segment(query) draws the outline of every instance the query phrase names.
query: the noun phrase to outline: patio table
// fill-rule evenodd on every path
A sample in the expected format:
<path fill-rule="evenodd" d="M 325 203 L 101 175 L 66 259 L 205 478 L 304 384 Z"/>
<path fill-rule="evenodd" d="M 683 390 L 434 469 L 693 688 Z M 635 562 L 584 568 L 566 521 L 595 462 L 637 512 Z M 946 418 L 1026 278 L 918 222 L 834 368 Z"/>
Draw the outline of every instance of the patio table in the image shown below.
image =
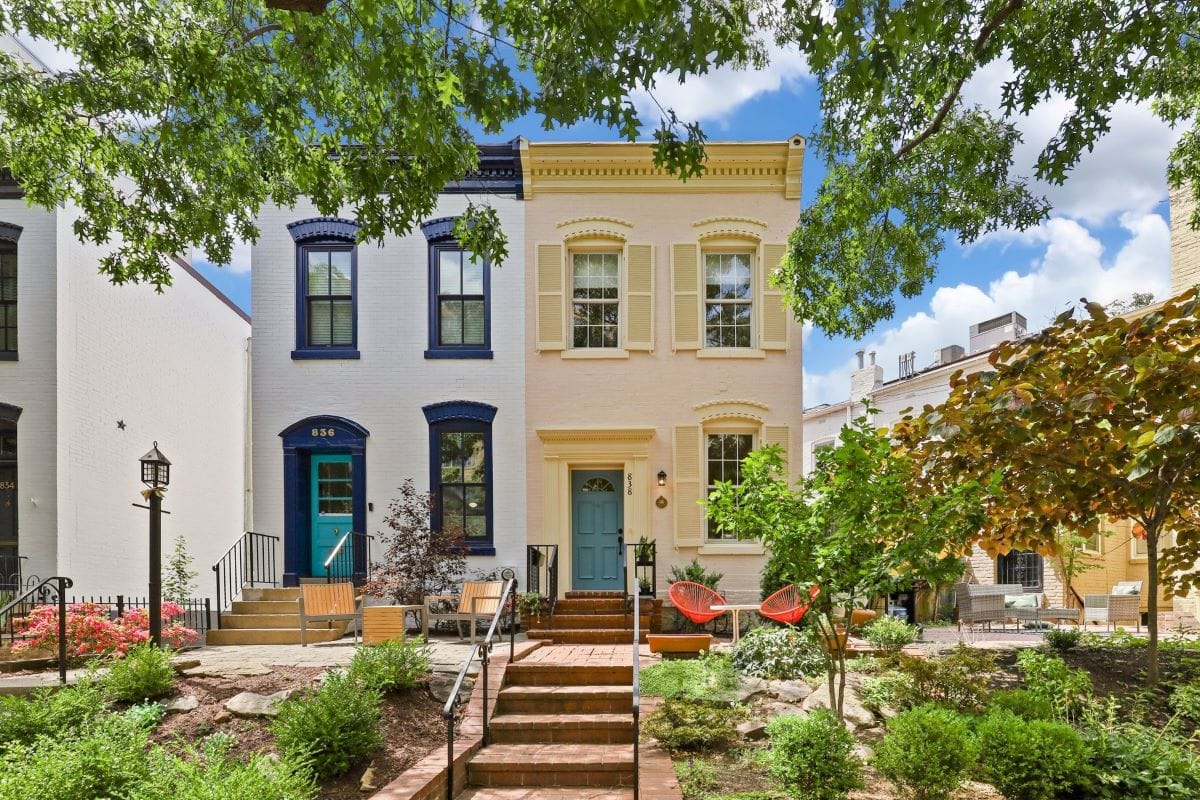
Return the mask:
<path fill-rule="evenodd" d="M 732 630 L 733 642 L 736 643 L 740 637 L 740 627 L 739 620 L 741 611 L 756 611 L 760 608 L 760 604 L 755 603 L 753 604 L 712 604 L 711 609 L 718 611 L 730 611 L 732 615 Z"/>
<path fill-rule="evenodd" d="M 376 644 L 392 638 L 398 638 L 403 641 L 406 635 L 406 614 L 411 611 L 418 615 L 418 630 L 421 626 L 420 618 L 425 606 L 417 603 L 416 605 L 389 605 L 367 606 L 363 608 L 363 629 L 362 634 L 364 644 Z"/>

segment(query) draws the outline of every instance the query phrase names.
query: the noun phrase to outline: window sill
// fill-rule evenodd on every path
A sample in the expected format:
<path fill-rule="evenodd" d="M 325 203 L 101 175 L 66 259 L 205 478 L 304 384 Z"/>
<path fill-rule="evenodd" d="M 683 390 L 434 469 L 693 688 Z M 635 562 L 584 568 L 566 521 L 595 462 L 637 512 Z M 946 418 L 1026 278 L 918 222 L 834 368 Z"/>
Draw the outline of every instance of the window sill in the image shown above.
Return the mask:
<path fill-rule="evenodd" d="M 326 349 L 299 349 L 291 351 L 291 359 L 296 360 L 348 359 L 359 359 L 360 355 L 359 350 L 352 348 L 330 348 Z"/>
<path fill-rule="evenodd" d="M 475 348 L 465 349 L 429 349 L 424 352 L 424 358 L 429 360 L 450 359 L 493 359 L 493 350 L 486 348 Z"/>
<path fill-rule="evenodd" d="M 468 543 L 467 548 L 467 556 L 496 556 L 496 551 L 494 545 L 482 543 L 478 544 L 472 544 Z"/>
<path fill-rule="evenodd" d="M 628 350 L 621 348 L 574 348 L 561 351 L 561 358 L 565 360 L 628 359 L 630 355 Z"/>
<path fill-rule="evenodd" d="M 0 351 L 0 361 L 19 361 L 18 351 Z"/>
<path fill-rule="evenodd" d="M 709 542 L 699 547 L 699 554 L 704 555 L 763 555 L 765 551 L 761 543 L 755 542 Z"/>
<path fill-rule="evenodd" d="M 767 356 L 765 350 L 754 348 L 703 348 L 696 351 L 696 357 L 703 359 L 763 359 Z"/>

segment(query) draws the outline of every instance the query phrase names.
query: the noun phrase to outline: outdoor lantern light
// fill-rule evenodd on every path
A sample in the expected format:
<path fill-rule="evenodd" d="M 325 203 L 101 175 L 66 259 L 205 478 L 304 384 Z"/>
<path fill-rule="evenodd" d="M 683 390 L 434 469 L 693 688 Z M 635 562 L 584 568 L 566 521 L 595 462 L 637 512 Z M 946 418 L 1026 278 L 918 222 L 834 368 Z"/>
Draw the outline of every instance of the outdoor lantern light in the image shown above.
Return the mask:
<path fill-rule="evenodd" d="M 667 474 L 664 470 L 660 470 L 657 475 L 658 486 L 662 487 L 666 486 Z"/>
<path fill-rule="evenodd" d="M 155 440 L 153 448 L 140 459 L 141 466 L 142 482 L 152 488 L 165 487 L 169 484 L 170 462 L 159 450 Z"/>

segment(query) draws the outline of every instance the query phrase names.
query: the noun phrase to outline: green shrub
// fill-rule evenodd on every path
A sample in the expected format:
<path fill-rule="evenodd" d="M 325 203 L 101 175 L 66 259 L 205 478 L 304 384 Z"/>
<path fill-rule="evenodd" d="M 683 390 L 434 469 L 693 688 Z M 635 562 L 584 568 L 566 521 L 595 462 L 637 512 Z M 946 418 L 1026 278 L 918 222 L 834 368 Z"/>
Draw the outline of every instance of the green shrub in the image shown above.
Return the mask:
<path fill-rule="evenodd" d="M 1098 800 L 1129 800 L 1133 798 L 1200 798 L 1200 764 L 1194 752 L 1164 736 L 1158 731 L 1139 725 L 1094 726 L 1086 734 L 1094 776 L 1089 788 L 1089 797 Z"/>
<path fill-rule="evenodd" d="M 1057 714 L 1067 719 L 1074 719 L 1092 694 L 1092 681 L 1085 670 L 1071 668 L 1059 657 L 1032 650 L 1025 650 L 1018 653 L 1017 666 L 1027 690 L 1049 701 L 1053 706 Z"/>
<path fill-rule="evenodd" d="M 899 694 L 905 681 L 904 676 L 893 673 L 883 675 L 866 677 L 862 679 L 857 692 L 860 701 L 865 708 L 877 713 L 889 708 L 896 708 L 899 703 Z"/>
<path fill-rule="evenodd" d="M 765 679 L 794 679 L 806 676 L 823 674 L 826 670 L 825 656 L 820 646 L 809 634 L 786 627 L 766 627 L 753 630 L 741 637 L 730 653 L 734 668 L 741 673 Z"/>
<path fill-rule="evenodd" d="M 993 693 L 988 702 L 989 710 L 1006 711 L 1022 719 L 1029 720 L 1050 720 L 1056 717 L 1054 706 L 1046 697 L 1024 689 L 1004 690 Z"/>
<path fill-rule="evenodd" d="M 951 795 L 962 785 L 977 760 L 977 748 L 966 720 L 955 712 L 933 705 L 926 705 L 900 713 L 888 723 L 887 734 L 876 749 L 875 764 L 880 772 L 916 800 L 937 800 Z"/>
<path fill-rule="evenodd" d="M 1087 750 L 1079 733 L 1064 723 L 1042 720 L 1023 720 L 1005 711 L 996 711 L 988 714 L 980 723 L 977 730 L 980 755 L 979 762 L 985 778 L 1008 800 L 1051 800 L 1066 795 L 1077 786 L 1087 781 L 1088 769 Z"/>
<path fill-rule="evenodd" d="M 152 731 L 167 713 L 165 707 L 159 703 L 144 703 L 134 705 L 122 712 L 122 716 L 128 721 L 137 727 Z"/>
<path fill-rule="evenodd" d="M 722 654 L 711 653 L 694 660 L 667 660 L 640 670 L 640 689 L 644 695 L 668 698 L 684 697 L 694 699 L 705 699 L 733 690 L 737 684 L 737 676 L 730 659 Z"/>
<path fill-rule="evenodd" d="M 674 768 L 681 792 L 685 797 L 705 797 L 718 786 L 719 771 L 717 765 L 702 759 L 689 759 L 685 761 L 678 761 L 674 763 Z"/>
<path fill-rule="evenodd" d="M 214 736 L 205 741 L 201 750 L 191 752 L 187 758 L 171 760 L 168 768 L 159 772 L 158 779 L 149 790 L 138 796 L 137 800 L 309 800 L 316 795 L 311 772 L 305 764 L 285 759 L 276 759 L 257 753 L 243 763 L 228 752 L 233 744 L 232 737 L 224 738 Z"/>
<path fill-rule="evenodd" d="M 691 582 L 703 585 L 716 591 L 725 574 L 710 570 L 699 562 L 698 558 L 694 557 L 690 563 L 682 567 L 673 564 L 670 571 L 670 583 Z"/>
<path fill-rule="evenodd" d="M 1078 629 L 1050 629 L 1045 632 L 1044 637 L 1047 644 L 1053 649 L 1062 652 L 1069 650 L 1077 646 L 1080 642 L 1083 633 Z"/>
<path fill-rule="evenodd" d="M 335 671 L 328 674 L 322 686 L 311 694 L 290 699 L 283 704 L 272 727 L 281 754 L 287 759 L 298 761 L 308 758 L 315 773 L 324 776 L 335 776 L 348 771 L 353 765 L 382 744 L 382 736 L 379 729 L 381 718 L 381 693 L 351 679 L 343 672 Z"/>
<path fill-rule="evenodd" d="M 1193 727 L 1200 728 L 1200 684 L 1194 683 L 1184 685 L 1176 689 L 1171 695 L 1168 702 L 1174 713 Z"/>
<path fill-rule="evenodd" d="M 915 707 L 931 702 L 940 704 L 961 712 L 975 711 L 984 706 L 990 693 L 987 675 L 995 670 L 995 654 L 961 646 L 948 655 L 936 658 L 901 657 L 899 667 L 904 679 L 896 684 L 897 705 L 902 708 Z"/>
<path fill-rule="evenodd" d="M 158 698 L 169 694 L 173 688 L 175 673 L 170 661 L 171 651 L 148 644 L 141 644 L 129 649 L 123 658 L 113 660 L 101 681 L 106 694 L 114 700 L 134 703 Z"/>
<path fill-rule="evenodd" d="M 766 728 L 771 747 L 767 757 L 770 774 L 797 800 L 842 800 L 853 790 L 863 787 L 861 762 L 853 755 L 854 738 L 832 712 L 826 709 L 819 709 L 806 716 L 787 715 L 773 718 Z"/>
<path fill-rule="evenodd" d="M 668 699 L 644 720 L 643 727 L 646 733 L 671 750 L 693 751 L 723 746 L 733 740 L 736 732 L 734 726 L 736 715 L 734 710 L 682 699 Z"/>
<path fill-rule="evenodd" d="M 85 725 L 105 713 L 109 708 L 103 692 L 97 683 L 87 678 L 74 686 L 62 688 L 46 688 L 35 691 L 29 698 L 13 696 L 0 696 L 0 745 L 10 742 L 29 743 L 39 736 L 47 736 L 56 738 L 74 735 Z"/>
<path fill-rule="evenodd" d="M 365 646 L 357 649 L 349 665 L 349 675 L 351 679 L 362 683 L 369 688 L 384 693 L 413 688 L 430 670 L 430 648 L 423 639 L 411 639 L 403 641 L 392 639 L 373 646 Z"/>
<path fill-rule="evenodd" d="M 910 625 L 897 617 L 889 616 L 882 616 L 865 625 L 862 636 L 878 650 L 884 653 L 898 653 L 903 647 L 916 641 L 920 630 L 916 625 Z"/>

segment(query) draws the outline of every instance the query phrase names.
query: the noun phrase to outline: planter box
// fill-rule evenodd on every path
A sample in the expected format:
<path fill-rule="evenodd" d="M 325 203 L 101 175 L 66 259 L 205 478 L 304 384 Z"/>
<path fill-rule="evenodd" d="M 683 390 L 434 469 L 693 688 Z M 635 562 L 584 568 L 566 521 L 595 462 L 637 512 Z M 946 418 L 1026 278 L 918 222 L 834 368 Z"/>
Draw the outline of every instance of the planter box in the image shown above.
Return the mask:
<path fill-rule="evenodd" d="M 660 653 L 666 656 L 684 657 L 689 656 L 693 657 L 704 651 L 708 651 L 712 643 L 712 634 L 648 634 L 647 639 L 651 653 Z"/>

